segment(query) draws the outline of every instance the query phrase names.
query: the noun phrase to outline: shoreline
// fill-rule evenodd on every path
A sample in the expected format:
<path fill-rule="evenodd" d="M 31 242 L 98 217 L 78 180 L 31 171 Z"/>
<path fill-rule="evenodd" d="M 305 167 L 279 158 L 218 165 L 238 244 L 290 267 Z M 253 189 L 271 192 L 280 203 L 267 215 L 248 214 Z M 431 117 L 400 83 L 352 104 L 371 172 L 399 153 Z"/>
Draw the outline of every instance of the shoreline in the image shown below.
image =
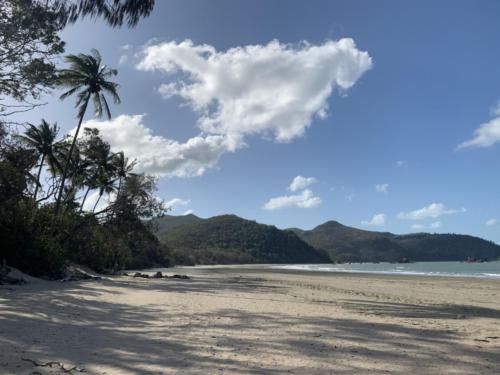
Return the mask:
<path fill-rule="evenodd" d="M 491 279 L 430 277 L 402 275 L 380 275 L 280 270 L 252 267 L 184 267 L 160 269 L 169 275 L 180 273 L 189 275 L 191 280 L 114 277 L 110 280 L 67 282 L 42 282 L 0 289 L 0 374 L 24 374 L 37 371 L 44 375 L 60 373 L 60 368 L 36 367 L 20 358 L 27 358 L 38 362 L 59 361 L 67 367 L 77 366 L 92 374 L 291 374 L 457 374 L 461 375 L 478 374 L 492 375 L 500 372 L 500 283 Z"/>
<path fill-rule="evenodd" d="M 500 274 L 494 276 L 486 275 L 480 275 L 448 274 L 400 272 L 369 271 L 349 270 L 334 270 L 330 271 L 322 270 L 312 270 L 293 268 L 279 268 L 280 266 L 291 267 L 295 265 L 267 264 L 246 264 L 242 265 L 207 265 L 185 266 L 175 266 L 171 268 L 153 268 L 149 270 L 168 272 L 170 269 L 183 270 L 195 269 L 208 270 L 226 270 L 228 271 L 236 269 L 245 270 L 257 270 L 260 272 L 293 273 L 304 275 L 308 275 L 321 274 L 326 275 L 330 274 L 337 275 L 352 275 L 356 277 L 373 276 L 390 276 L 434 278 L 440 279 L 445 278 L 470 280 L 468 279 L 493 280 L 500 280 Z M 371 263 L 352 263 L 355 264 L 373 264 Z M 442 263 L 440 262 L 427 262 L 430 263 Z M 500 261 L 492 261 L 499 264 Z M 148 271 L 148 268 L 142 271 Z"/>

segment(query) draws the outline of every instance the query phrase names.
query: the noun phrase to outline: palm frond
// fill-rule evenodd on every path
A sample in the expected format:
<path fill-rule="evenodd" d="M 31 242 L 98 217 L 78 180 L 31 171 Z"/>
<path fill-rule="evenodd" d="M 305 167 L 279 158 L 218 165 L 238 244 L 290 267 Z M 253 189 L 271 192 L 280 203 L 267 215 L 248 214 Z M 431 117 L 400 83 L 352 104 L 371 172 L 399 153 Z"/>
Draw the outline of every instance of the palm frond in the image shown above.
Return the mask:
<path fill-rule="evenodd" d="M 61 95 L 60 96 L 60 100 L 63 100 L 72 95 L 81 88 L 79 87 L 81 86 L 76 86 L 71 89 L 67 91 Z"/>
<path fill-rule="evenodd" d="M 97 49 L 93 48 L 92 50 L 91 48 L 91 55 L 94 59 L 96 63 L 97 66 L 100 66 L 102 61 L 101 55 Z"/>
<path fill-rule="evenodd" d="M 101 100 L 104 105 L 104 106 L 108 119 L 111 119 L 111 113 L 106 99 L 104 95 L 104 94 L 101 93 L 100 96 L 101 96 Z"/>
<path fill-rule="evenodd" d="M 100 118 L 102 115 L 102 105 L 99 93 L 93 93 L 92 96 L 93 104 L 94 102 L 95 115 Z"/>

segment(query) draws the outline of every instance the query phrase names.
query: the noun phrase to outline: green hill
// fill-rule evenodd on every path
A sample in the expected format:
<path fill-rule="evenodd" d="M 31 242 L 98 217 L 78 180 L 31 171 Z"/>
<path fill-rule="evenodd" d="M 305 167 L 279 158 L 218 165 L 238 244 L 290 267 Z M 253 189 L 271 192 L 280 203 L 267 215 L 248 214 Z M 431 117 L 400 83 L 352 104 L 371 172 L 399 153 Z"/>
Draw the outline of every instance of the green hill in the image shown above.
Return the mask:
<path fill-rule="evenodd" d="M 193 215 L 167 216 L 156 220 L 157 236 L 168 248 L 173 262 L 179 264 L 304 263 L 351 262 L 397 262 L 405 259 L 409 261 L 461 261 L 471 257 L 479 259 L 495 260 L 500 258 L 500 247 L 492 242 L 468 235 L 419 233 L 404 235 L 398 235 L 386 232 L 367 231 L 346 226 L 334 221 L 329 221 L 311 230 L 304 230 L 296 228 L 285 230 L 243 219 L 233 215 L 226 215 L 203 219 Z"/>
<path fill-rule="evenodd" d="M 161 238 L 173 229 L 195 222 L 202 220 L 202 219 L 192 214 L 177 216 L 169 215 L 165 215 L 160 218 L 153 220 L 154 225 L 154 229 L 156 233 L 157 237 Z"/>
<path fill-rule="evenodd" d="M 293 232 L 280 230 L 273 226 L 265 225 L 231 215 L 224 215 L 206 219 L 196 218 L 190 222 L 174 223 L 173 217 L 159 219 L 160 223 L 163 219 L 167 224 L 157 224 L 163 229 L 158 231 L 158 237 L 167 247 L 175 264 L 246 264 L 269 263 L 322 263 L 329 262 L 329 258 L 324 252 L 317 250 L 303 241 Z"/>
<path fill-rule="evenodd" d="M 307 231 L 292 229 L 298 236 L 315 248 L 325 250 L 330 256 L 333 261 L 346 262 L 379 262 L 384 261 L 395 262 L 405 259 L 412 261 L 460 261 L 472 257 L 480 259 L 497 260 L 500 256 L 500 247 L 494 243 L 473 236 L 452 234 L 434 234 L 422 233 L 403 235 L 397 235 L 385 232 L 375 232 L 362 230 L 345 226 L 335 221 L 329 221 L 311 230 Z"/>

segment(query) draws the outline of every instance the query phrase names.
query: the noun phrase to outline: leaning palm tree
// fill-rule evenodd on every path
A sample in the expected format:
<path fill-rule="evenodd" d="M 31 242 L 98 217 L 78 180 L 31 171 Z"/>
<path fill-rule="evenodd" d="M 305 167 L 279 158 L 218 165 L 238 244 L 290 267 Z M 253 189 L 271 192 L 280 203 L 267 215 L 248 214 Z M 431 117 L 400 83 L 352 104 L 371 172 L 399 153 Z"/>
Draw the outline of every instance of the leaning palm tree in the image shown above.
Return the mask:
<path fill-rule="evenodd" d="M 106 65 L 102 65 L 102 60 L 98 51 L 93 49 L 90 54 L 69 55 L 65 58 L 69 62 L 70 67 L 61 71 L 59 77 L 59 85 L 70 89 L 60 96 L 61 101 L 72 95 L 76 94 L 77 98 L 75 106 L 78 108 L 78 123 L 63 171 L 55 209 L 56 215 L 59 211 L 61 200 L 70 161 L 87 108 L 90 99 L 92 99 L 95 109 L 95 116 L 101 117 L 104 109 L 108 118 L 112 118 L 104 92 L 110 94 L 116 104 L 120 104 L 120 99 L 117 93 L 118 84 L 107 80 L 117 74 L 117 70 L 108 68 Z"/>
<path fill-rule="evenodd" d="M 66 170 L 66 183 L 64 187 L 64 191 L 61 197 L 61 205 L 70 200 L 73 199 L 74 193 L 82 184 L 85 177 L 86 169 L 86 162 L 82 155 L 82 153 L 78 141 L 77 143 L 72 151 L 71 157 L 68 164 L 67 162 L 71 145 L 71 139 L 67 136 L 66 138 L 57 143 L 55 149 L 55 159 L 56 163 L 49 163 L 49 170 L 56 180 L 59 179 L 56 193 L 56 197 L 61 186 L 60 184 L 64 170 Z"/>
<path fill-rule="evenodd" d="M 89 177 L 86 182 L 89 187 L 95 188 L 99 189 L 99 197 L 94 207 L 93 212 L 99 201 L 104 193 L 110 193 L 116 190 L 115 183 L 118 176 L 116 167 L 114 163 L 114 155 L 110 150 L 109 146 L 107 147 L 97 147 L 91 160 Z M 84 197 L 84 201 L 82 202 L 81 209 L 82 211 L 86 197 Z"/>
<path fill-rule="evenodd" d="M 129 158 L 125 157 L 124 152 L 120 150 L 120 152 L 113 154 L 113 163 L 115 167 L 118 180 L 118 184 L 117 195 L 119 194 L 121 189 L 123 180 L 131 173 L 136 164 L 136 160 L 129 162 Z"/>
<path fill-rule="evenodd" d="M 56 123 L 51 125 L 42 118 L 40 125 L 36 126 L 31 124 L 27 124 L 28 127 L 23 135 L 18 135 L 17 138 L 24 143 L 31 149 L 32 149 L 38 153 L 38 157 L 41 158 L 36 180 L 36 185 L 33 197 L 36 202 L 38 192 L 41 185 L 40 180 L 42 171 L 46 160 L 51 164 L 55 163 L 56 156 L 55 155 L 55 142 L 59 129 Z"/>
<path fill-rule="evenodd" d="M 97 207 L 100 200 L 104 194 L 105 192 L 109 196 L 116 190 L 115 181 L 112 177 L 113 176 L 106 174 L 108 173 L 104 173 L 100 175 L 99 175 L 96 182 L 97 182 L 97 186 L 99 190 L 99 194 L 98 198 L 95 203 L 92 212 L 94 213 Z"/>

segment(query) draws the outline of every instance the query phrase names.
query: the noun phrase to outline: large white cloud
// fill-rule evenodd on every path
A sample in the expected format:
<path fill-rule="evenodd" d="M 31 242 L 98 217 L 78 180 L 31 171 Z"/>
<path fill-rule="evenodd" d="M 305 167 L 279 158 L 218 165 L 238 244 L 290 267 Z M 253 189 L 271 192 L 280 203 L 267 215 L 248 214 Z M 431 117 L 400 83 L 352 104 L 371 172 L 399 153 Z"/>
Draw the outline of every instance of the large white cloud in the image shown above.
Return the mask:
<path fill-rule="evenodd" d="M 207 134 L 227 136 L 229 148 L 233 150 L 243 145 L 245 135 L 257 134 L 274 137 L 278 142 L 285 142 L 302 135 L 315 116 L 325 117 L 328 109 L 327 100 L 335 87 L 347 89 L 354 85 L 361 75 L 372 67 L 372 60 L 368 53 L 358 50 L 352 39 L 342 39 L 338 41 L 329 41 L 319 45 L 312 45 L 306 42 L 296 45 L 283 44 L 276 40 L 264 45 L 251 45 L 220 51 L 209 45 L 196 45 L 191 41 L 158 43 L 146 46 L 141 60 L 137 66 L 139 70 L 163 72 L 171 76 L 171 80 L 161 85 L 158 91 L 166 97 L 176 95 L 187 101 L 199 114 L 198 126 Z"/>
<path fill-rule="evenodd" d="M 377 226 L 384 226 L 386 225 L 387 217 L 385 214 L 381 213 L 373 216 L 371 220 L 367 221 L 362 221 L 361 223 L 362 225 Z"/>
<path fill-rule="evenodd" d="M 312 208 L 317 206 L 322 203 L 321 198 L 314 195 L 312 191 L 308 189 L 304 189 L 301 194 L 294 195 L 282 196 L 270 199 L 264 206 L 263 208 L 267 210 L 275 210 L 290 207 L 308 208 Z"/>
<path fill-rule="evenodd" d="M 223 153 L 229 151 L 225 137 L 220 135 L 202 135 L 191 138 L 184 143 L 151 134 L 153 132 L 143 124 L 143 115 L 122 115 L 107 121 L 92 120 L 85 122 L 84 126 L 98 129 L 102 137 L 111 144 L 113 151 L 124 151 L 125 155 L 131 159 L 137 159 L 136 171 L 160 176 L 175 177 L 185 177 L 198 176 L 204 173 L 206 169 L 214 167 Z"/>
<path fill-rule="evenodd" d="M 233 48 L 220 53 L 208 45 L 195 45 L 190 41 L 153 44 L 145 47 L 138 68 L 144 70 L 158 70 L 168 74 L 179 72 L 159 88 L 164 96 L 177 95 L 186 100 L 199 115 L 198 125 L 202 133 L 183 142 L 156 135 L 143 124 L 143 115 L 123 115 L 108 121 L 86 121 L 85 126 L 98 128 L 104 139 L 110 143 L 115 151 L 122 150 L 130 158 L 136 158 L 138 163 L 135 171 L 169 177 L 185 177 L 198 176 L 216 165 L 222 154 L 244 147 L 246 135 L 256 134 L 273 137 L 278 141 L 288 141 L 303 134 L 315 116 L 325 116 L 328 108 L 327 100 L 334 88 L 349 89 L 373 63 L 368 53 L 359 51 L 351 39 L 342 39 L 315 46 L 304 42 L 298 45 L 289 45 L 273 41 L 266 45 L 256 45 Z"/>
<path fill-rule="evenodd" d="M 304 189 L 312 184 L 316 183 L 318 181 L 313 177 L 304 177 L 299 175 L 294 178 L 289 186 L 289 190 L 293 192 Z"/>
<path fill-rule="evenodd" d="M 466 210 L 465 208 L 457 209 L 450 209 L 446 208 L 444 204 L 440 203 L 433 203 L 428 206 L 409 212 L 402 212 L 398 214 L 398 218 L 402 219 L 413 220 L 423 220 L 429 218 L 435 219 L 441 216 L 465 212 Z"/>

